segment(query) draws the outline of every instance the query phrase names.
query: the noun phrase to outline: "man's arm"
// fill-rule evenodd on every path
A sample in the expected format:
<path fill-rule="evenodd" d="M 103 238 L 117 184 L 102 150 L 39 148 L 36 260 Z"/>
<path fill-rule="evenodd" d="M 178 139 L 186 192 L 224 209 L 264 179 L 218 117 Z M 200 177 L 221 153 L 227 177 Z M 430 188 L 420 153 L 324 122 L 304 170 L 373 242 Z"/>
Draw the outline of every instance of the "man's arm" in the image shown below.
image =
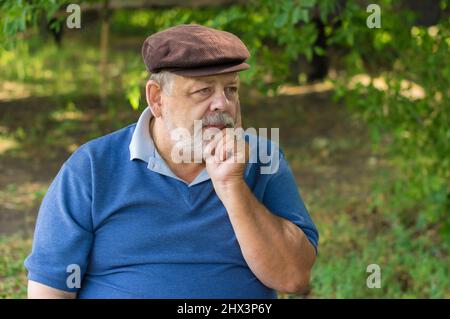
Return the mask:
<path fill-rule="evenodd" d="M 298 226 L 286 219 L 271 213 L 253 194 L 243 179 L 241 181 L 225 184 L 220 187 L 220 197 L 227 211 L 245 260 L 252 271 L 262 283 L 269 287 L 282 292 L 293 293 L 301 293 L 307 289 L 309 282 L 310 272 L 316 258 L 315 249 L 304 233 Z"/>
<path fill-rule="evenodd" d="M 248 160 L 249 150 L 248 144 L 241 139 L 237 141 L 233 135 L 220 134 L 208 144 L 204 152 L 206 167 L 217 195 L 225 206 L 245 260 L 256 277 L 265 285 L 278 291 L 292 293 L 301 293 L 308 288 L 311 269 L 315 261 L 316 256 L 314 247 L 303 232 L 297 225 L 286 219 L 271 213 L 254 195 L 246 183 L 244 177 L 245 164 Z"/>
<path fill-rule="evenodd" d="M 92 180 L 91 158 L 85 147 L 80 147 L 63 165 L 49 187 L 40 206 L 34 234 L 33 245 L 30 255 L 24 260 L 24 265 L 28 272 L 28 298 L 74 298 L 75 294 L 58 291 L 58 289 L 64 290 L 69 289 L 67 282 L 68 275 L 67 270 L 69 265 L 77 265 L 80 269 L 79 278 L 83 278 L 94 238 L 92 222 Z"/>
<path fill-rule="evenodd" d="M 68 292 L 51 287 L 31 280 L 28 280 L 28 299 L 76 299 L 76 293 Z"/>

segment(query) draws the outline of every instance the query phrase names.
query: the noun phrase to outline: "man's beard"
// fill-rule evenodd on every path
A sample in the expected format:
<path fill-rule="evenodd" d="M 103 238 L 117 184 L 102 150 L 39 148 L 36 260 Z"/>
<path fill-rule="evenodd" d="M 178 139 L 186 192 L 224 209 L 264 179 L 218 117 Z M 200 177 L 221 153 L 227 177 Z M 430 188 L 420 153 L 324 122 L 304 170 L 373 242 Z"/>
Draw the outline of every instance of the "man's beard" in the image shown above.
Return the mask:
<path fill-rule="evenodd" d="M 214 112 L 206 115 L 200 120 L 194 122 L 194 125 L 191 127 L 189 136 L 182 140 L 177 141 L 174 147 L 180 150 L 191 150 L 190 158 L 191 162 L 200 163 L 203 161 L 203 156 L 202 151 L 206 146 L 214 137 L 217 134 L 224 128 L 234 128 L 236 124 L 234 119 L 228 113 Z M 177 128 L 171 123 L 166 123 L 166 126 L 170 131 Z"/>
<path fill-rule="evenodd" d="M 203 127 L 212 125 L 217 126 L 223 126 L 226 128 L 234 128 L 235 126 L 235 122 L 234 120 L 229 114 L 225 113 L 217 112 L 213 112 L 215 113 L 208 114 L 203 117 L 202 120 Z"/>
<path fill-rule="evenodd" d="M 192 128 L 192 137 L 193 135 L 192 146 L 193 150 L 200 148 L 204 148 L 214 137 L 218 133 L 225 128 L 235 128 L 235 121 L 229 114 L 225 113 L 218 112 L 214 112 L 206 115 L 201 119 L 201 125 Z"/>

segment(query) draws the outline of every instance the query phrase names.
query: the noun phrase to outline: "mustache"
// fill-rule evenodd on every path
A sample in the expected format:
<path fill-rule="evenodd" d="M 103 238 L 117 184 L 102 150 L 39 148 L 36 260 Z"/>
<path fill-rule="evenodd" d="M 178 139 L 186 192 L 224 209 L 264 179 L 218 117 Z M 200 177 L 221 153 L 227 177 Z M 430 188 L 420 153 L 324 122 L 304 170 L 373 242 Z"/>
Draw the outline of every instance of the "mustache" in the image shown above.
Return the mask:
<path fill-rule="evenodd" d="M 235 122 L 233 118 L 228 114 L 226 113 L 217 112 L 205 115 L 202 119 L 202 124 L 203 126 L 212 125 L 222 125 L 226 127 L 234 128 L 235 126 Z"/>

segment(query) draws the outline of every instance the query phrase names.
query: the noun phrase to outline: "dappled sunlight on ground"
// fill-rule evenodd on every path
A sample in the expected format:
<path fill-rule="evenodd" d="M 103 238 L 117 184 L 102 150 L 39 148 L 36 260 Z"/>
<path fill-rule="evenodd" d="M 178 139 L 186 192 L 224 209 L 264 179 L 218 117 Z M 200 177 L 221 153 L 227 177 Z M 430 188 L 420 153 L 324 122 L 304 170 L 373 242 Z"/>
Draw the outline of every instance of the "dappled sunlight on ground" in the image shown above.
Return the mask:
<path fill-rule="evenodd" d="M 0 155 L 8 151 L 9 150 L 16 148 L 18 145 L 17 141 L 15 139 L 7 137 L 1 136 L 0 137 Z"/>
<path fill-rule="evenodd" d="M 383 76 L 376 77 L 372 77 L 367 74 L 359 74 L 352 78 L 348 85 L 349 88 L 353 88 L 359 84 L 364 86 L 368 86 L 372 83 L 375 88 L 382 91 L 387 91 L 389 84 Z M 411 81 L 406 80 L 402 80 L 400 84 L 400 92 L 402 96 L 411 100 L 416 100 L 425 98 L 425 92 L 423 87 Z"/>
<path fill-rule="evenodd" d="M 292 85 L 285 85 L 279 88 L 278 93 L 280 95 L 298 95 L 316 93 L 327 92 L 332 90 L 333 86 L 331 82 L 329 81 L 325 81 L 323 82 L 319 82 L 311 84 L 301 85 L 296 86 Z"/>
<path fill-rule="evenodd" d="M 26 98 L 30 96 L 31 96 L 31 91 L 29 87 L 31 85 L 27 85 L 20 82 L 7 81 L 3 81 L 1 82 L 0 83 L 0 100 L 7 101 L 5 100 L 10 100 Z"/>

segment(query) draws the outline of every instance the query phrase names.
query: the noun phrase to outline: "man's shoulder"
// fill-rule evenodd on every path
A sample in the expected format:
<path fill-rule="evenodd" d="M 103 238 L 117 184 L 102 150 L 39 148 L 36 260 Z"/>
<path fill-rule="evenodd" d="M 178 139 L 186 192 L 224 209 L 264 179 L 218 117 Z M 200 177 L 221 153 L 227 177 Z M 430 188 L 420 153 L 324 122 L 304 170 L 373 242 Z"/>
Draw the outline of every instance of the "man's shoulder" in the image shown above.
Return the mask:
<path fill-rule="evenodd" d="M 249 144 L 252 148 L 261 148 L 261 149 L 270 151 L 272 150 L 279 151 L 281 150 L 278 143 L 278 137 L 275 137 L 275 140 L 270 139 L 265 135 L 267 134 L 257 134 L 256 132 L 250 131 L 245 131 L 244 133 L 245 139 Z"/>

